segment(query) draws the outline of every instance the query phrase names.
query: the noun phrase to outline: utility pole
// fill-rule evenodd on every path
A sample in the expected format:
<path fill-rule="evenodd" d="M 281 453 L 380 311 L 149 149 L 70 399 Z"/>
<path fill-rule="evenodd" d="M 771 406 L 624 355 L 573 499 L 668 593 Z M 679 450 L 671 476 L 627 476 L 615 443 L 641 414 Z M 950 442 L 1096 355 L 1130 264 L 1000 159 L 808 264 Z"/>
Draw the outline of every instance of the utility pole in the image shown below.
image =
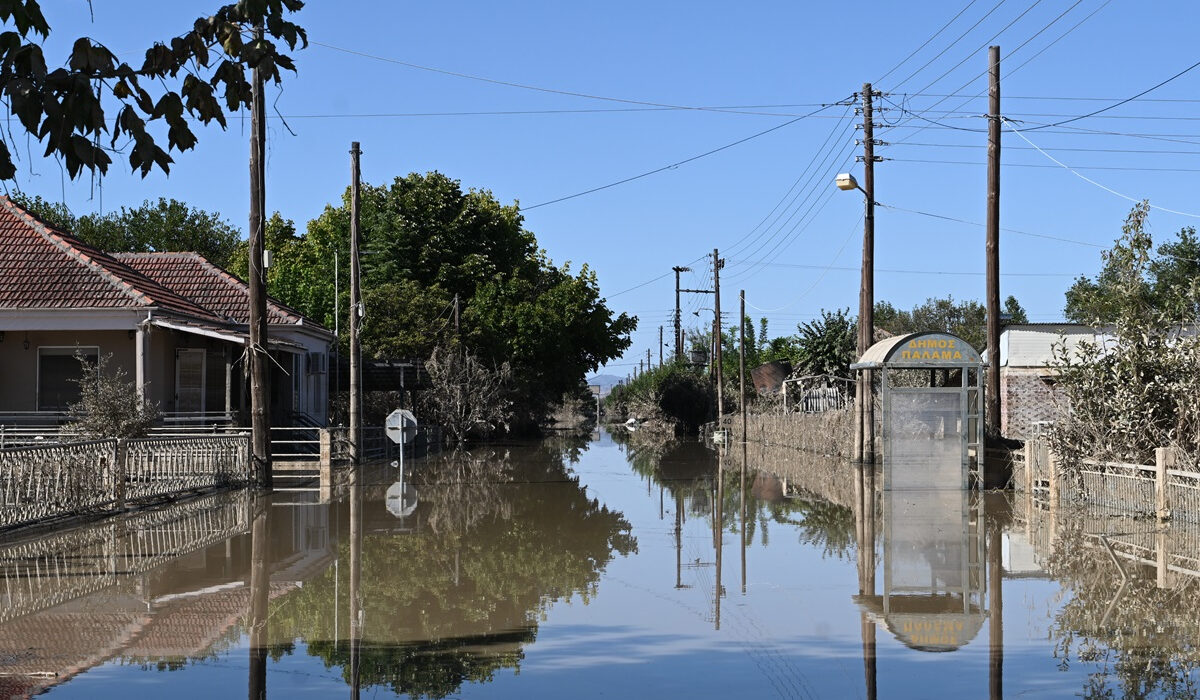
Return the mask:
<path fill-rule="evenodd" d="M 646 355 L 646 369 L 648 370 L 652 369 L 651 359 L 652 355 L 652 352 L 650 348 L 647 348 Z"/>
<path fill-rule="evenodd" d="M 362 311 L 360 280 L 360 153 L 359 142 L 352 142 L 350 151 L 352 165 L 350 250 L 351 254 L 350 273 L 350 308 L 349 331 L 350 369 L 349 425 L 350 454 L 352 464 L 359 464 L 361 453 L 361 405 L 361 347 L 359 333 Z"/>
<path fill-rule="evenodd" d="M 250 142 L 249 272 L 249 324 L 251 395 L 252 450 L 256 475 L 260 486 L 270 489 L 273 485 L 269 430 L 270 422 L 269 405 L 270 387 L 265 272 L 263 265 L 265 229 L 265 106 L 261 68 L 255 67 L 251 95 L 252 111 Z M 254 31 L 255 38 L 261 40 L 264 33 L 260 24 Z"/>
<path fill-rule="evenodd" d="M 863 190 L 865 198 L 864 225 L 858 330 L 858 353 L 860 357 L 873 342 L 874 330 L 873 317 L 874 295 L 873 287 L 874 221 L 874 165 L 879 159 L 874 155 L 873 118 L 872 98 L 875 94 L 870 83 L 864 83 L 862 92 L 863 108 L 864 183 Z M 856 459 L 866 464 L 874 465 L 873 372 L 869 370 L 860 370 L 856 384 L 856 417 L 858 421 L 855 433 Z"/>
<path fill-rule="evenodd" d="M 988 362 L 986 388 L 985 418 L 986 440 L 999 438 L 1001 396 L 1000 391 L 999 364 L 1000 309 L 999 266 L 1000 167 L 1001 147 L 1000 98 L 1000 46 L 990 46 L 989 51 L 989 98 L 986 232 L 986 271 L 987 341 Z"/>
<path fill-rule="evenodd" d="M 460 309 L 459 296 L 456 292 L 453 302 L 453 321 L 455 337 L 458 338 L 460 330 Z"/>
<path fill-rule="evenodd" d="M 720 270 L 723 266 L 723 262 L 719 257 L 718 249 L 714 248 L 713 255 L 714 290 L 714 323 L 715 333 L 714 337 L 716 364 L 715 374 L 717 385 L 718 413 L 717 418 L 718 428 L 719 430 L 724 411 L 722 358 L 722 344 L 721 331 L 722 327 L 720 297 L 719 274 Z"/>
<path fill-rule="evenodd" d="M 745 382 L 745 294 L 744 288 L 739 295 L 740 302 L 739 325 L 739 405 L 741 410 L 742 426 L 742 441 L 745 442 L 747 438 L 747 414 Z"/>
<path fill-rule="evenodd" d="M 659 366 L 661 367 L 663 364 L 663 331 L 664 329 L 662 325 L 660 325 L 659 330 Z"/>
<path fill-rule="evenodd" d="M 690 271 L 690 268 L 682 266 L 676 266 L 672 268 L 675 274 L 675 303 L 674 318 L 675 358 L 677 361 L 683 359 L 683 342 L 681 326 L 680 287 L 680 272 Z"/>

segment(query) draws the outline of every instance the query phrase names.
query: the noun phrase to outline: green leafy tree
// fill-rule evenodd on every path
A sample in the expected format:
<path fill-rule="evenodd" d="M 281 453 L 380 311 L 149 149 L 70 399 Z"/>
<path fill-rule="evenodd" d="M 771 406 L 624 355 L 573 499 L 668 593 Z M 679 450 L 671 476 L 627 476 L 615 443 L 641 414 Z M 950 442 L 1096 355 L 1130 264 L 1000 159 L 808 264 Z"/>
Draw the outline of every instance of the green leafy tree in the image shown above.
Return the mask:
<path fill-rule="evenodd" d="M 1144 303 L 1169 315 L 1173 321 L 1181 323 L 1193 322 L 1200 317 L 1200 309 L 1194 301 L 1198 296 L 1196 287 L 1200 282 L 1200 242 L 1193 227 L 1180 229 L 1175 240 L 1162 244 L 1154 252 L 1152 237 L 1148 232 L 1141 233 L 1135 245 L 1144 249 L 1145 261 L 1139 262 L 1137 271 L 1143 282 Z M 1066 292 L 1065 317 L 1077 323 L 1100 325 L 1112 323 L 1118 318 L 1126 301 L 1123 297 L 1128 285 L 1127 274 L 1134 250 L 1130 246 L 1134 243 L 1123 238 L 1111 249 L 1102 253 L 1104 264 L 1101 270 L 1094 278 L 1080 276 Z"/>
<path fill-rule="evenodd" d="M 363 185 L 361 195 L 362 263 L 365 316 L 362 337 L 364 352 L 378 358 L 429 357 L 436 346 L 458 343 L 485 364 L 511 366 L 517 423 L 526 425 L 543 417 L 551 404 L 579 385 L 586 373 L 624 352 L 637 319 L 611 312 L 600 294 L 597 278 L 587 264 L 574 273 L 569 264 L 557 266 L 538 250 L 535 236 L 524 228 L 518 206 L 501 204 L 485 190 L 463 191 L 459 182 L 435 172 L 397 177 L 389 185 Z M 304 313 L 333 326 L 335 276 L 346 286 L 349 279 L 349 191 L 338 206 L 328 206 L 296 242 L 281 246 L 270 279 L 272 293 Z M 342 290 L 337 310 L 343 320 L 348 312 L 348 294 Z M 456 296 L 460 312 L 460 326 L 456 333 L 451 317 Z"/>
<path fill-rule="evenodd" d="M 291 48 L 308 45 L 305 30 L 284 18 L 304 6 L 300 0 L 241 0 L 199 17 L 185 32 L 148 48 L 140 65 L 121 62 L 113 52 L 86 36 L 75 40 L 64 67 L 48 67 L 41 44 L 52 32 L 38 0 L 0 0 L 0 19 L 7 29 L 0 34 L 0 100 L 14 118 L 12 128 L 19 128 L 45 144 L 45 154 L 61 158 L 71 179 L 86 169 L 104 173 L 113 160 L 109 153 L 121 142 L 131 168 L 145 176 L 156 166 L 167 173 L 172 160 L 167 150 L 188 151 L 198 142 L 188 120 L 226 125 L 226 114 L 250 105 L 252 89 L 246 71 L 258 67 L 266 81 L 281 82 L 281 69 L 295 71 L 291 58 L 277 50 L 276 40 Z M 0 179 L 12 179 L 17 171 L 10 148 L 21 138 L 7 130 L 0 140 Z M 149 126 L 155 122 L 165 123 L 168 149 L 164 150 Z M 247 34 L 256 26 L 264 27 L 263 38 L 253 38 Z"/>
<path fill-rule="evenodd" d="M 1026 312 L 1014 295 L 1009 295 L 1006 299 L 1004 305 L 1004 311 L 1009 317 L 1007 323 L 1012 324 L 1028 324 L 1029 320 Z"/>
<path fill-rule="evenodd" d="M 139 207 L 122 209 L 106 214 L 87 214 L 77 218 L 65 205 L 18 193 L 12 197 L 14 202 L 55 227 L 71 233 L 87 243 L 109 252 L 197 252 L 218 266 L 227 267 L 232 261 L 235 253 L 242 243 L 240 230 L 214 213 L 191 207 L 179 200 L 160 198 L 154 202 L 147 200 Z"/>
<path fill-rule="evenodd" d="M 792 371 L 807 375 L 831 374 L 841 377 L 850 377 L 849 365 L 856 360 L 857 324 L 849 315 L 849 309 L 839 309 L 833 312 L 822 310 L 820 319 L 799 324 L 796 345 L 796 355 Z"/>
<path fill-rule="evenodd" d="M 986 308 L 975 300 L 957 301 L 949 295 L 943 298 L 929 298 L 923 303 L 910 310 L 898 310 L 891 304 L 885 301 L 876 303 L 874 314 L 875 326 L 896 335 L 918 332 L 935 331 L 950 333 L 964 338 L 977 349 L 983 349 L 986 344 Z M 1020 309 L 1015 297 L 1010 297 L 1012 304 L 1006 303 L 1006 307 Z"/>

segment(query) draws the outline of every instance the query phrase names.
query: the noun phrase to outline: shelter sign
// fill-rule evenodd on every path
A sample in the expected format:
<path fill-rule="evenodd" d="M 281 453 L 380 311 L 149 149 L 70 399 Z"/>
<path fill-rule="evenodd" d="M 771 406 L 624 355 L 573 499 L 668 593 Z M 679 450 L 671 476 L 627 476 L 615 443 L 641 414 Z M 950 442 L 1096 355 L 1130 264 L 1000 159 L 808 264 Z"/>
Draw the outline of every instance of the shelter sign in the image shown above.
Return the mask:
<path fill-rule="evenodd" d="M 942 334 L 923 334 L 904 343 L 892 355 L 892 360 L 907 361 L 918 361 L 923 364 L 934 365 L 942 364 L 958 366 L 967 363 L 979 363 L 980 359 L 974 348 L 960 338 Z"/>

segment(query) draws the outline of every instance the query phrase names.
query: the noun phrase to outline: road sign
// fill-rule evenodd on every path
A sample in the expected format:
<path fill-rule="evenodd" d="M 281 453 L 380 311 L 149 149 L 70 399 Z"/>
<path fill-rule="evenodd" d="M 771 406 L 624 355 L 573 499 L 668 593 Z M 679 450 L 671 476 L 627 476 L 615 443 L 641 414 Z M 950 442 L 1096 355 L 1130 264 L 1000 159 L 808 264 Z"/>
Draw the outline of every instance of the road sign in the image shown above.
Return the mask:
<path fill-rule="evenodd" d="M 416 490 L 412 485 L 406 484 L 402 480 L 391 484 L 386 493 L 386 509 L 396 517 L 402 518 L 412 514 L 418 505 Z"/>
<path fill-rule="evenodd" d="M 415 436 L 418 423 L 412 412 L 406 409 L 397 409 L 387 416 L 385 423 L 385 433 L 395 444 L 408 444 Z"/>

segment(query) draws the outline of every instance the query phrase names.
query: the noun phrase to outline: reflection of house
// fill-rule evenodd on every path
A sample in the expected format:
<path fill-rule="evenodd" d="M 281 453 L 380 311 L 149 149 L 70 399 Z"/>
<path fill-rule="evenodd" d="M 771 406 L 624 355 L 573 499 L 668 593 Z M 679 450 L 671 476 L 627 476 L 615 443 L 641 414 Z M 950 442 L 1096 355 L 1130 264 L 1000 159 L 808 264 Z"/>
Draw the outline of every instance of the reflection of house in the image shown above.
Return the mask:
<path fill-rule="evenodd" d="M 1073 350 L 1081 340 L 1094 341 L 1099 339 L 1095 328 L 1078 324 L 1021 324 L 1006 326 L 1000 337 L 1001 431 L 1008 438 L 1026 439 L 1032 435 L 1032 427 L 1035 422 L 1054 420 L 1060 410 L 1054 384 L 1054 373 L 1047 366 L 1053 359 L 1053 345 L 1064 343 L 1067 350 Z"/>
<path fill-rule="evenodd" d="M 149 401 L 155 402 L 169 419 L 228 418 L 245 404 L 242 358 L 247 345 L 248 285 L 193 253 L 107 254 L 36 219 L 6 198 L 0 198 L 0 417 L 37 423 L 55 417 L 77 398 L 80 367 L 74 356 L 111 355 L 111 367 L 123 369 Z M 284 424 L 305 419 L 324 424 L 327 412 L 327 352 L 333 337 L 328 330 L 275 301 L 269 302 L 269 348 L 273 362 L 271 409 L 273 422 Z"/>

